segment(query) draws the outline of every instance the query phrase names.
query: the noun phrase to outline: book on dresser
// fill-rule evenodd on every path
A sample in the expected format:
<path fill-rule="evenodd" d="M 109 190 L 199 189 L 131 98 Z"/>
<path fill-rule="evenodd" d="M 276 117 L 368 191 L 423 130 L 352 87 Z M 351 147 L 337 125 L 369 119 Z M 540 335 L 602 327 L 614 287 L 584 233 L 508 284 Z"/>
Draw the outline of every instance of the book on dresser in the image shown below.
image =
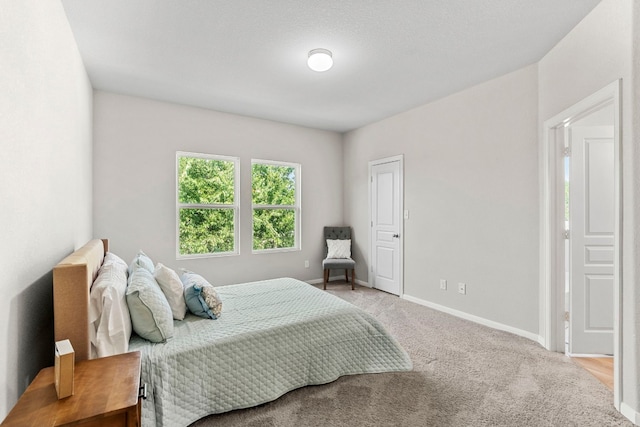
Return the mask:
<path fill-rule="evenodd" d="M 70 396 L 74 394 L 74 375 L 75 353 L 69 339 L 58 341 L 55 344 L 55 386 L 58 399 L 62 399 Z"/>

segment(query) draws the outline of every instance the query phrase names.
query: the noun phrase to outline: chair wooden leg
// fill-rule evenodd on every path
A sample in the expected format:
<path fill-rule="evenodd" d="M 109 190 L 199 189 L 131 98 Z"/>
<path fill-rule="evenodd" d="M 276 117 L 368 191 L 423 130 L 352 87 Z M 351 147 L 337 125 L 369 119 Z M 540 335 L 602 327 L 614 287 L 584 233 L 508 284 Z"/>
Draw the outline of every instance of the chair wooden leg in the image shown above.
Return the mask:
<path fill-rule="evenodd" d="M 352 269 L 351 272 L 351 285 L 353 291 L 355 288 L 355 269 Z"/>
<path fill-rule="evenodd" d="M 345 279 L 347 283 L 349 282 L 348 273 L 348 269 L 345 269 Z"/>
<path fill-rule="evenodd" d="M 329 269 L 325 269 L 324 272 L 324 278 L 323 285 L 323 289 L 326 290 L 326 287 L 329 275 L 330 270 Z"/>

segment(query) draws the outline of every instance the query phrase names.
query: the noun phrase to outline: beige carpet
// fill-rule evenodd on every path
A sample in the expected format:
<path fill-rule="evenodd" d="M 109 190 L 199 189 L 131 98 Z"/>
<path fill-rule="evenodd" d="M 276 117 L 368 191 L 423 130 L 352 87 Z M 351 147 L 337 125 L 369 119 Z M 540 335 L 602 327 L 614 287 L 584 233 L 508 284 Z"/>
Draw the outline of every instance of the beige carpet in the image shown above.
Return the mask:
<path fill-rule="evenodd" d="M 330 283 L 328 291 L 374 314 L 397 339 L 410 355 L 414 365 L 413 372 L 358 375 L 343 377 L 327 385 L 306 387 L 290 392 L 273 402 L 257 407 L 208 417 L 192 425 L 197 427 L 244 426 L 439 426 L 633 426 L 613 408 L 611 392 L 595 378 L 562 355 L 549 352 L 530 340 L 475 324 L 398 298 L 385 293 L 361 287 L 352 292 L 345 284 Z"/>

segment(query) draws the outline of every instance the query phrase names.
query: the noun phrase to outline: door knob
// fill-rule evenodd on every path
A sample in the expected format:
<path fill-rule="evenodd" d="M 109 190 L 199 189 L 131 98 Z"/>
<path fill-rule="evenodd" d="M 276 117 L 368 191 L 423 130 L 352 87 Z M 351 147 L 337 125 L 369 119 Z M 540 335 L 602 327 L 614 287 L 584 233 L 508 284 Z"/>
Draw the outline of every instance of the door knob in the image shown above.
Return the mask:
<path fill-rule="evenodd" d="M 391 237 L 398 238 L 399 238 L 399 234 L 393 234 L 393 236 Z"/>

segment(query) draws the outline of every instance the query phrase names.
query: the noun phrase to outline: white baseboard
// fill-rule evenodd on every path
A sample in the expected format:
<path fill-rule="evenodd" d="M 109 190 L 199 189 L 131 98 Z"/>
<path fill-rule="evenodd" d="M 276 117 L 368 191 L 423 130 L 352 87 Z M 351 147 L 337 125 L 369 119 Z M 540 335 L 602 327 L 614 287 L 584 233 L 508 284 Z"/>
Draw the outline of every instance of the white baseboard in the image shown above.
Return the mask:
<path fill-rule="evenodd" d="M 548 349 L 546 341 L 544 337 L 540 336 L 538 336 L 537 342 L 543 347 L 547 349 Z"/>
<path fill-rule="evenodd" d="M 640 413 L 636 412 L 635 410 L 625 403 L 621 401 L 620 406 L 620 410 L 621 414 L 631 421 L 636 426 L 640 426 Z"/>
<path fill-rule="evenodd" d="M 539 343 L 542 339 L 539 335 L 493 321 L 444 306 L 405 294 L 401 297 L 407 300 L 451 315 L 499 330 L 505 331 L 534 341 Z"/>

